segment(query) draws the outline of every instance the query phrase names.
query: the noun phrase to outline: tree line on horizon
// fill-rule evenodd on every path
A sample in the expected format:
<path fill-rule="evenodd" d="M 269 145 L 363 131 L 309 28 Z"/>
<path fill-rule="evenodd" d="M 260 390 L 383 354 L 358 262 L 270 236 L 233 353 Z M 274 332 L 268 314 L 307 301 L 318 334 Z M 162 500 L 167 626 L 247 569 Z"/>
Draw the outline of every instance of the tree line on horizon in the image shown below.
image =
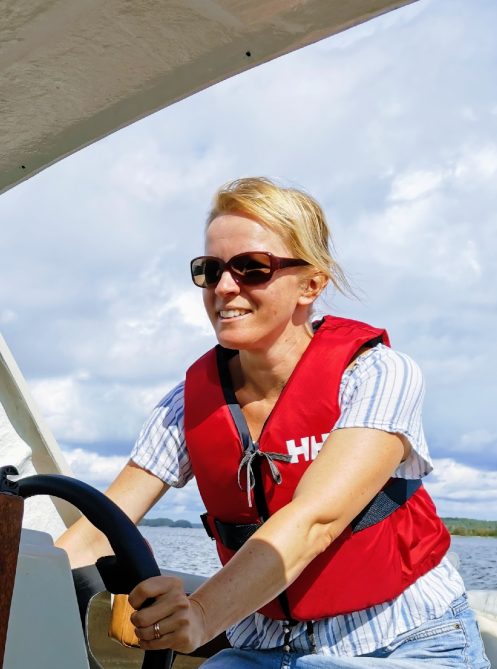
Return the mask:
<path fill-rule="evenodd" d="M 490 521 L 453 517 L 446 517 L 441 518 L 451 535 L 470 536 L 480 536 L 497 537 L 497 521 Z M 199 528 L 203 526 L 199 523 L 191 523 L 190 521 L 182 519 L 178 520 L 173 520 L 169 518 L 145 518 L 140 521 L 139 525 L 154 527 L 169 527 L 192 528 Z"/>
<path fill-rule="evenodd" d="M 490 521 L 453 517 L 441 518 L 451 535 L 472 536 L 480 536 L 497 537 L 497 521 Z"/>
<path fill-rule="evenodd" d="M 168 518 L 143 518 L 138 524 L 139 526 L 160 527 L 171 527 L 190 528 L 201 527 L 201 524 L 194 524 L 187 520 L 181 519 L 177 520 L 173 520 Z"/>

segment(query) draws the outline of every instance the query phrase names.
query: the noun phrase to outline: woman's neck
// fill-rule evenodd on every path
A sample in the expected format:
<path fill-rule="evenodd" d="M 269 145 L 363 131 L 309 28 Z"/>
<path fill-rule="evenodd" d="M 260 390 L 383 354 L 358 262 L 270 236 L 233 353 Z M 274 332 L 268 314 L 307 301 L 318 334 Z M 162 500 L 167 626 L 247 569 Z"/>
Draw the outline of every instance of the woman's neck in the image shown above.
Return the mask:
<path fill-rule="evenodd" d="M 306 326 L 298 329 L 296 336 L 281 338 L 266 350 L 241 350 L 238 355 L 232 359 L 230 369 L 235 391 L 250 395 L 254 398 L 265 398 L 278 397 L 309 344 L 312 338 L 312 330 Z"/>

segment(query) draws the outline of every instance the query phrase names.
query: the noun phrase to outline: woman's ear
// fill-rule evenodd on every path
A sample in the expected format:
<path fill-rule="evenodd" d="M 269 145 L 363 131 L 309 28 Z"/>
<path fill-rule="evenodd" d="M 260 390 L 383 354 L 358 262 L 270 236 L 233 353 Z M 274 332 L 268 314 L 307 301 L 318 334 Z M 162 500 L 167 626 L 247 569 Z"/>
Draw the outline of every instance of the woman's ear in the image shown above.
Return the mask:
<path fill-rule="evenodd" d="M 302 305 L 309 305 L 313 303 L 326 287 L 328 280 L 326 276 L 322 273 L 316 273 L 305 278 L 300 285 L 302 291 L 298 301 Z"/>

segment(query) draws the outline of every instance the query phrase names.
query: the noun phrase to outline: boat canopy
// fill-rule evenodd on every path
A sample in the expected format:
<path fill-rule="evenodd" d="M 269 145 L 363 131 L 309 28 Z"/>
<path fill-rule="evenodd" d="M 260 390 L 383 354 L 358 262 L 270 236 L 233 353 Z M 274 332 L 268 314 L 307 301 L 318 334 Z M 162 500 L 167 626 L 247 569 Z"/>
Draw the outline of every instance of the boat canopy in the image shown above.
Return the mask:
<path fill-rule="evenodd" d="M 0 35 L 0 193 L 8 189 L 68 155 L 133 122 L 226 78 L 416 0 L 239 0 L 84 0 L 7 0 L 3 7 Z"/>

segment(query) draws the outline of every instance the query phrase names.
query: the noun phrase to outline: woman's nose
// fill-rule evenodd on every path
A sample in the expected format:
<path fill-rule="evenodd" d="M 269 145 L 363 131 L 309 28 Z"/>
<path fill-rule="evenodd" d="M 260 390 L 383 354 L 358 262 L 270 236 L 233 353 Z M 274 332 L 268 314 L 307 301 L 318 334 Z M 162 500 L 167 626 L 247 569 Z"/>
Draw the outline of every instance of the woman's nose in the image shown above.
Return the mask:
<path fill-rule="evenodd" d="M 216 294 L 221 295 L 232 293 L 239 293 L 240 289 L 239 286 L 229 271 L 225 270 L 222 274 L 218 283 L 215 289 Z"/>

